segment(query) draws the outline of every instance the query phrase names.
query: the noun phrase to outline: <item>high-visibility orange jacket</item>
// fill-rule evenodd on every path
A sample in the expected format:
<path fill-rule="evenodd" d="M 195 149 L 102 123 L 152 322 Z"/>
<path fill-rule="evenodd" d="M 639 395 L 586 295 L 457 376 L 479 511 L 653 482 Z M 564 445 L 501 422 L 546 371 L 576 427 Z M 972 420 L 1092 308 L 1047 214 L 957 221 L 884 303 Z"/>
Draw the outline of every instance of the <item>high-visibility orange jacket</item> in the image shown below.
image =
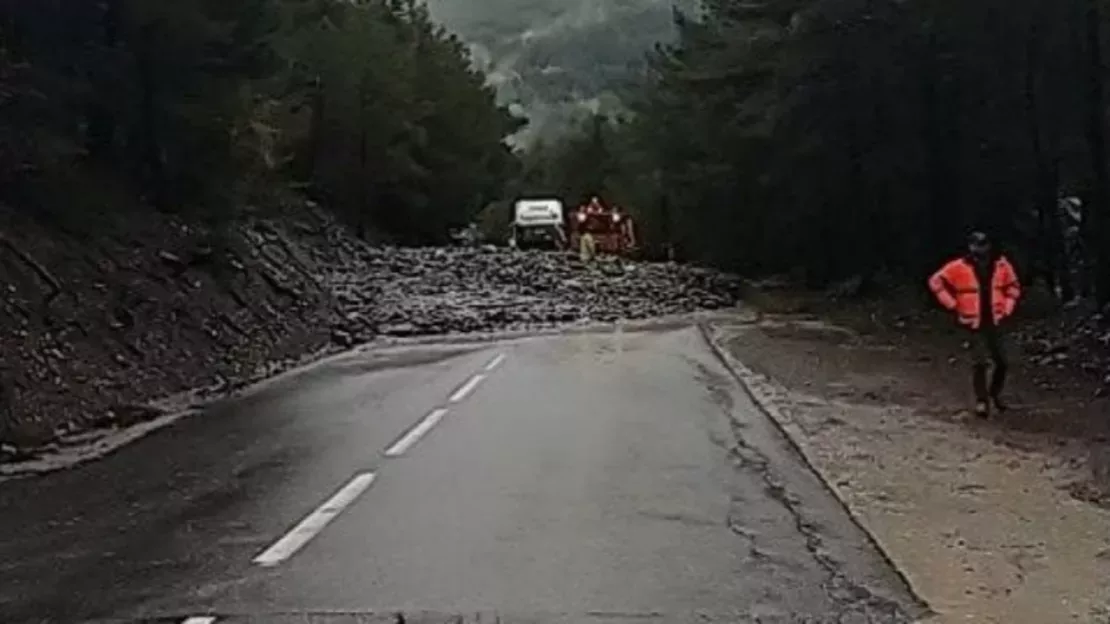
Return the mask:
<path fill-rule="evenodd" d="M 974 266 L 971 261 L 965 258 L 959 258 L 946 264 L 928 280 L 929 287 L 943 307 L 956 313 L 960 323 L 972 329 L 979 329 L 981 324 L 980 303 L 980 286 Z M 1020 284 L 1013 266 L 1005 257 L 999 257 L 994 263 L 991 282 L 993 317 L 995 325 L 1013 314 L 1021 294 Z"/>

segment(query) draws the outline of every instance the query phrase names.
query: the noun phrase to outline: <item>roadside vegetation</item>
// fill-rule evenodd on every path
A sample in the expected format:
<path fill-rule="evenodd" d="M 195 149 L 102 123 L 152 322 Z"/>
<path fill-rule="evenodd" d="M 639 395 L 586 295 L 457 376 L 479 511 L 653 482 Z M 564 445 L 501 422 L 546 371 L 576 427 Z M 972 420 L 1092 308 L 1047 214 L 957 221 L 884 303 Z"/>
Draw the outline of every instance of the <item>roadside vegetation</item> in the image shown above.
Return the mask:
<path fill-rule="evenodd" d="M 3 1 L 0 5 L 0 178 L 5 207 L 60 225 L 97 223 L 104 214 L 137 208 L 178 214 L 211 225 L 231 222 L 247 208 L 263 210 L 290 190 L 319 199 L 365 233 L 376 229 L 403 242 L 423 243 L 441 241 L 448 226 L 463 223 L 497 192 L 514 159 L 502 140 L 522 123 L 497 106 L 482 74 L 472 69 L 463 44 L 431 21 L 424 6 L 414 0 L 265 0 L 145 2 L 139 0 Z"/>
<path fill-rule="evenodd" d="M 0 462 L 84 428 L 124 426 L 159 415 L 147 401 L 202 386 L 226 390 L 343 344 L 355 319 L 341 316 L 335 293 L 369 253 L 367 243 L 437 244 L 499 193 L 516 160 L 503 140 L 522 123 L 497 104 L 481 73 L 472 69 L 463 44 L 431 21 L 423 4 L 409 0 L 173 0 L 0 0 L 0 288 Z"/>
<path fill-rule="evenodd" d="M 530 157 L 541 165 L 528 183 L 536 188 L 593 187 L 602 176 L 606 192 L 633 209 L 654 238 L 670 238 L 687 257 L 755 275 L 791 273 L 812 287 L 856 277 L 867 287 L 881 281 L 921 285 L 928 272 L 961 248 L 969 227 L 990 229 L 1018 261 L 1022 274 L 1060 290 L 1064 299 L 1095 292 L 1103 302 L 1110 300 L 1110 253 L 1093 253 L 1110 249 L 1110 186 L 1106 156 L 1105 51 L 1108 21 L 1101 2 L 1034 0 L 969 4 L 770 0 L 752 4 L 707 0 L 702 13 L 686 12 L 677 17 L 678 42 L 655 53 L 638 86 L 623 94 L 630 114 L 585 121 L 578 137 L 552 139 Z M 1081 225 L 1060 208 L 1060 200 L 1073 196 L 1083 203 Z"/>
<path fill-rule="evenodd" d="M 129 370 L 165 366 L 148 344 L 187 343 L 185 338 L 157 337 L 162 326 L 185 327 L 198 341 L 177 357 L 189 375 L 162 388 L 167 392 L 202 383 L 212 356 L 260 363 L 277 351 L 293 354 L 379 334 L 379 325 L 348 317 L 333 327 L 335 276 L 353 258 L 378 258 L 370 244 L 443 245 L 451 229 L 475 220 L 502 240 L 512 197 L 553 194 L 570 202 L 596 193 L 634 214 L 645 251 L 751 276 L 791 275 L 794 283 L 843 295 L 924 293 L 924 276 L 961 247 L 969 227 L 990 229 L 1016 261 L 1025 282 L 1040 287 L 1045 311 L 1062 302 L 1110 301 L 1110 197 L 1106 146 L 1104 50 L 1109 23 L 1099 2 L 1035 0 L 952 6 L 937 2 L 768 0 L 756 4 L 709 0 L 673 13 L 662 2 L 535 0 L 513 14 L 503 2 L 475 8 L 435 1 L 466 42 L 439 26 L 418 0 L 186 0 L 161 4 L 132 0 L 0 0 L 0 278 L 9 291 L 1 302 L 0 423 L 30 393 L 75 393 L 73 412 L 98 388 L 70 389 L 62 358 L 73 363 L 101 353 L 122 380 Z M 1099 317 L 1071 313 L 1033 340 L 1049 355 L 1077 334 L 1092 351 L 1110 339 Z M 535 124 L 523 150 L 508 147 L 526 123 L 504 105 L 523 104 Z M 230 339 L 205 326 L 218 309 Z M 226 355 L 232 342 L 251 345 L 251 357 Z M 34 439 L 49 437 L 54 422 L 48 416 Z M 417 271 L 386 258 L 390 272 Z M 376 290 L 359 294 L 368 301 L 387 300 Z M 579 111 L 568 130 L 564 113 Z"/>

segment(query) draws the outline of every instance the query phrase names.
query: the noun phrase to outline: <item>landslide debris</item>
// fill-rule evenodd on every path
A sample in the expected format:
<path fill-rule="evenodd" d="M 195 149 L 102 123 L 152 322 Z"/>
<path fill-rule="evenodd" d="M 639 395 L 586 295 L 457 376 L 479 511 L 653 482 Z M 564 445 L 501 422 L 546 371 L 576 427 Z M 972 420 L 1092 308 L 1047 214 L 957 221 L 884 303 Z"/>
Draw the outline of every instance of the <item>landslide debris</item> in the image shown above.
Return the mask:
<path fill-rule="evenodd" d="M 490 248 L 473 249 L 455 248 L 414 249 L 372 248 L 362 251 L 358 270 L 333 272 L 326 280 L 340 305 L 346 322 L 341 329 L 362 340 L 375 335 L 423 335 L 529 329 L 595 321 L 633 320 L 722 308 L 736 304 L 740 285 L 738 279 L 710 270 L 673 264 L 636 263 L 610 258 L 583 265 L 573 255 L 547 252 L 524 252 Z"/>
<path fill-rule="evenodd" d="M 292 207 L 277 217 L 247 219 L 218 236 L 167 215 L 135 214 L 98 232 L 66 232 L 41 226 L 0 205 L 0 366 L 0 462 L 26 456 L 28 452 L 92 429 L 116 428 L 155 418 L 162 412 L 149 406 L 151 400 L 199 388 L 222 392 L 273 374 L 309 358 L 384 336 L 420 336 L 529 329 L 598 321 L 631 320 L 731 306 L 738 298 L 740 280 L 698 267 L 605 259 L 586 265 L 570 254 L 514 251 L 495 248 L 404 248 L 368 244 L 314 204 Z"/>

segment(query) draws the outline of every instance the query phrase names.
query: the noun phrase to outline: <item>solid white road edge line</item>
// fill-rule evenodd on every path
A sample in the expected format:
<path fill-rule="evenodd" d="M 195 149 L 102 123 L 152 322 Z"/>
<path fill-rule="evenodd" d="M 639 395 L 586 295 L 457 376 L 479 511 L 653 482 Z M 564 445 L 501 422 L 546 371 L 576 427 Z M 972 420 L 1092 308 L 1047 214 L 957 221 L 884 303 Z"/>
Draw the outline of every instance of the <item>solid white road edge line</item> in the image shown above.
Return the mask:
<path fill-rule="evenodd" d="M 506 355 L 502 353 L 503 354 L 499 354 L 488 363 L 484 368 L 484 372 L 488 373 L 493 371 L 496 368 L 506 359 Z"/>
<path fill-rule="evenodd" d="M 467 397 L 485 378 L 485 374 L 476 374 L 467 381 L 464 385 L 459 388 L 450 396 L 449 401 L 451 403 L 458 403 Z"/>
<path fill-rule="evenodd" d="M 320 532 L 373 483 L 376 473 L 366 472 L 357 475 L 323 504 L 307 516 L 295 527 L 253 560 L 255 564 L 266 567 L 275 566 L 292 556 Z"/>
<path fill-rule="evenodd" d="M 397 457 L 402 455 L 425 435 L 447 414 L 447 410 L 443 408 L 437 408 L 431 412 L 421 421 L 384 452 L 387 457 Z"/>
<path fill-rule="evenodd" d="M 197 616 L 195 617 L 190 617 L 184 620 L 183 624 L 213 624 L 217 618 L 209 616 Z"/>

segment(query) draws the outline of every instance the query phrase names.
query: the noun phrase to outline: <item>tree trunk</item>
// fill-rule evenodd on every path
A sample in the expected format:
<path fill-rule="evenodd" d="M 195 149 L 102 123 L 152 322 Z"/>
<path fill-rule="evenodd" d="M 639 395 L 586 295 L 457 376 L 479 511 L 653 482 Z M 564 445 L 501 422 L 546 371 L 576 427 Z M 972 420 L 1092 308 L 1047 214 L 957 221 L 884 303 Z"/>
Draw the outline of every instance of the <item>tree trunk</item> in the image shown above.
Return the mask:
<path fill-rule="evenodd" d="M 152 58 L 152 27 L 146 26 L 139 34 L 139 40 L 135 50 L 140 96 L 139 155 L 141 161 L 140 170 L 144 171 L 145 184 L 153 199 L 154 206 L 159 210 L 166 209 L 168 196 L 162 150 L 157 128 L 156 93 L 156 79 Z"/>
<path fill-rule="evenodd" d="M 111 93 L 114 80 L 113 72 L 118 71 L 118 63 L 119 33 L 121 14 L 118 0 L 109 0 L 101 5 L 100 25 L 101 29 L 101 49 L 97 51 L 98 62 L 91 64 L 88 77 L 91 84 L 98 86 L 97 91 L 102 94 Z M 90 157 L 95 160 L 106 161 L 112 157 L 118 124 L 114 110 L 99 96 L 93 95 L 86 108 L 85 146 Z"/>
<path fill-rule="evenodd" d="M 314 184 L 317 179 L 317 165 L 322 144 L 322 137 L 324 130 L 325 98 L 323 82 L 321 76 L 317 75 L 314 80 L 312 98 L 312 107 L 308 140 L 307 161 L 304 166 L 306 180 Z"/>
<path fill-rule="evenodd" d="M 1035 281 L 1038 271 L 1051 292 L 1056 294 L 1060 271 L 1061 250 L 1058 244 L 1059 228 L 1056 217 L 1056 199 L 1058 188 L 1055 164 L 1047 153 L 1044 143 L 1039 113 L 1040 109 L 1037 87 L 1037 70 L 1040 57 L 1040 46 L 1036 22 L 1028 34 L 1024 80 L 1027 127 L 1037 173 L 1037 183 L 1035 196 L 1038 227 L 1035 249 L 1042 262 L 1033 264 L 1034 273 L 1029 282 Z"/>
<path fill-rule="evenodd" d="M 1110 207 L 1110 173 L 1107 169 L 1104 116 L 1106 112 L 1102 72 L 1103 68 L 1101 41 L 1101 13 L 1098 0 L 1087 0 L 1085 18 L 1087 53 L 1087 138 L 1090 151 L 1093 179 L 1092 200 L 1088 216 L 1091 220 L 1093 239 L 1099 242 L 1092 247 L 1097 250 L 1095 291 L 1100 303 L 1110 302 L 1110 217 L 1105 213 Z"/>
<path fill-rule="evenodd" d="M 852 250 L 842 249 L 840 255 L 850 255 L 850 258 L 845 258 L 847 265 L 840 268 L 838 274 L 834 274 L 835 278 L 847 277 L 851 274 L 861 274 L 865 280 L 869 280 L 876 271 L 876 242 L 878 238 L 875 221 L 872 214 L 873 199 L 870 192 L 864 165 L 864 151 L 859 120 L 860 107 L 852 106 L 847 120 L 848 146 L 848 184 L 844 199 L 846 203 L 849 230 L 840 232 L 841 240 L 851 240 Z"/>
<path fill-rule="evenodd" d="M 939 64 L 940 51 L 935 35 L 930 35 L 926 64 L 923 71 L 923 98 L 924 122 L 921 128 L 926 157 L 927 177 L 929 185 L 929 204 L 927 218 L 929 237 L 928 247 L 919 254 L 919 260 L 925 264 L 918 269 L 921 276 L 931 272 L 933 264 L 953 251 L 953 244 L 958 237 L 954 229 L 963 225 L 958 203 L 959 192 L 958 164 L 951 161 L 958 156 L 958 116 L 951 111 L 953 96 L 941 92 L 943 68 Z"/>
<path fill-rule="evenodd" d="M 369 175 L 369 165 L 368 134 L 366 126 L 366 86 L 364 81 L 359 87 L 359 125 L 358 164 L 358 194 L 357 219 L 359 235 L 364 241 L 368 238 L 367 223 L 370 217 L 369 210 L 369 196 L 367 182 Z"/>

